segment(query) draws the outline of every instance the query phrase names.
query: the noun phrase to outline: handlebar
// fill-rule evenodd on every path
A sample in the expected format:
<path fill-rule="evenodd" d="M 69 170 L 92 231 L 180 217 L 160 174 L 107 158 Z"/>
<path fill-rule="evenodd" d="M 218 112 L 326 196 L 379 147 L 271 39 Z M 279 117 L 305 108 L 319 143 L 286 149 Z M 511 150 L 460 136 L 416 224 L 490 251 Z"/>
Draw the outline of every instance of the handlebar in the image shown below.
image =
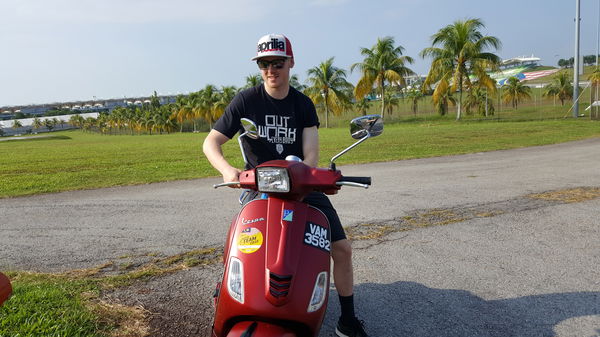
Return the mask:
<path fill-rule="evenodd" d="M 363 184 L 352 182 L 347 182 L 339 181 L 335 183 L 337 184 L 335 185 L 340 186 L 344 186 L 361 187 L 366 189 L 370 186 L 369 185 L 365 184 Z"/>
<path fill-rule="evenodd" d="M 342 178 L 337 182 L 349 182 L 361 184 L 366 185 L 371 185 L 371 177 L 360 177 L 346 176 L 342 176 Z"/>
<path fill-rule="evenodd" d="M 342 178 L 336 182 L 336 185 L 341 186 L 346 185 L 344 186 L 362 187 L 366 189 L 367 188 L 371 185 L 371 177 L 358 177 L 346 176 L 342 176 Z"/>
<path fill-rule="evenodd" d="M 226 183 L 222 183 L 213 185 L 213 189 L 214 187 L 215 189 L 221 187 L 229 186 L 233 186 L 240 185 L 240 182 L 228 182 Z"/>
<path fill-rule="evenodd" d="M 336 182 L 336 186 L 347 186 L 368 188 L 371 184 L 371 177 L 362 177 L 346 176 L 342 176 L 342 178 Z M 235 186 L 239 187 L 240 182 L 228 182 L 226 183 L 222 183 L 213 185 L 213 188 L 217 189 L 215 188 L 230 186 Z"/>

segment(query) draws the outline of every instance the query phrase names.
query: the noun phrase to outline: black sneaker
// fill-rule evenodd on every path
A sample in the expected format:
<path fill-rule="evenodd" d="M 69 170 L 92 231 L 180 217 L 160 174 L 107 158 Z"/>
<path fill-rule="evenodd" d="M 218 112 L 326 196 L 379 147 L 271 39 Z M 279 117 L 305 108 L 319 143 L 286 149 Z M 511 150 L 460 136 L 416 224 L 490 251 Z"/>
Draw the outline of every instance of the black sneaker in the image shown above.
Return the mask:
<path fill-rule="evenodd" d="M 358 320 L 355 316 L 351 324 L 344 324 L 340 318 L 337 323 L 336 332 L 337 336 L 342 337 L 368 337 L 368 336 L 364 329 L 364 323 L 362 320 Z"/>

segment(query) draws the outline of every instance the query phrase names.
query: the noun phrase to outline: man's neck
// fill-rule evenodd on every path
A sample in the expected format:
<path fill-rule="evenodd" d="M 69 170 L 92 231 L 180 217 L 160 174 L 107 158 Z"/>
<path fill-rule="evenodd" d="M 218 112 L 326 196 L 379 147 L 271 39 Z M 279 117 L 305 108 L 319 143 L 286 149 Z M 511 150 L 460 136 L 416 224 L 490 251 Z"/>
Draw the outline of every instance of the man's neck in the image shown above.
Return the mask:
<path fill-rule="evenodd" d="M 286 98 L 289 93 L 290 86 L 288 85 L 276 88 L 271 87 L 267 87 L 269 86 L 263 84 L 265 89 L 265 90 L 270 97 L 277 99 L 281 99 L 279 100 Z"/>

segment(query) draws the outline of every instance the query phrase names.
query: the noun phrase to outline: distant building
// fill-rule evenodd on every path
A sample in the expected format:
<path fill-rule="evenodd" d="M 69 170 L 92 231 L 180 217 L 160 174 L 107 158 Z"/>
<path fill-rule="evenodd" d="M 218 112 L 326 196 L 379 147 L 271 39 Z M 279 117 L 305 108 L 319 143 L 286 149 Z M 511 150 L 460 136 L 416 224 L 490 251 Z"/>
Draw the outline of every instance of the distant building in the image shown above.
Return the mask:
<path fill-rule="evenodd" d="M 504 60 L 501 61 L 500 69 L 506 69 L 516 67 L 533 67 L 538 66 L 541 59 L 537 57 L 536 57 L 532 54 L 530 57 L 524 56 L 512 58 Z"/>
<path fill-rule="evenodd" d="M 420 87 L 420 86 L 425 80 L 427 76 L 425 75 L 411 75 L 405 77 L 406 87 L 411 88 L 414 86 Z"/>
<path fill-rule="evenodd" d="M 0 120 L 13 120 L 17 114 L 20 113 L 34 117 L 41 116 L 51 110 L 70 110 L 74 112 L 88 113 L 89 112 L 110 112 L 118 107 L 125 107 L 132 104 L 135 100 L 137 106 L 143 103 L 149 102 L 151 97 L 140 97 L 113 99 L 86 101 L 76 101 L 34 105 L 10 106 L 0 107 Z M 161 105 L 176 102 L 176 95 L 158 96 Z"/>

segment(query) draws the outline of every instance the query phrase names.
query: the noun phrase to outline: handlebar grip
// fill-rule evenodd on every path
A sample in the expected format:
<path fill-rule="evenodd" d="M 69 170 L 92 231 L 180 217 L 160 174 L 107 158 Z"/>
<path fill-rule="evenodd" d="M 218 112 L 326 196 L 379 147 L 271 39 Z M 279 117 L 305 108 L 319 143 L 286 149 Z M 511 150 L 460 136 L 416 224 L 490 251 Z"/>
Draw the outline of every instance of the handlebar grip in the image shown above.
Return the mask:
<path fill-rule="evenodd" d="M 342 178 L 338 181 L 343 182 L 353 182 L 361 184 L 370 185 L 371 185 L 371 177 L 358 177 L 346 176 L 342 176 Z"/>

